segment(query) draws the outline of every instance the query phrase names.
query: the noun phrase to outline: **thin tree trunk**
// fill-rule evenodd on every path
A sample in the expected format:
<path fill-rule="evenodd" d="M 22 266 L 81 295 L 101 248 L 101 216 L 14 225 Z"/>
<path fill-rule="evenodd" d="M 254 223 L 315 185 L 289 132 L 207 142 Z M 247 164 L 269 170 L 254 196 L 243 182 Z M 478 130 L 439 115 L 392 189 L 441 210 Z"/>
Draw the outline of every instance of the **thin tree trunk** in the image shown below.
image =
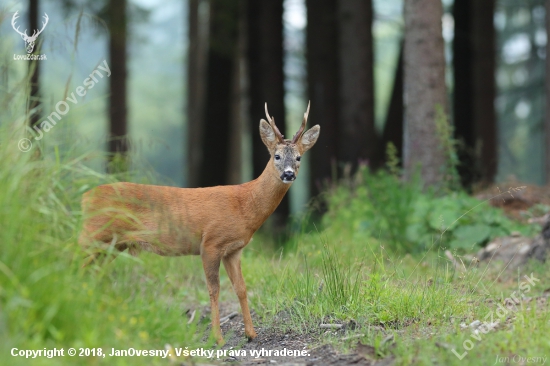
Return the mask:
<path fill-rule="evenodd" d="M 340 115 L 338 122 L 338 140 L 337 161 L 352 165 L 352 172 L 356 170 L 359 161 L 374 162 L 377 144 L 377 136 L 375 128 L 374 109 L 373 41 L 372 32 L 372 24 L 373 12 L 371 0 L 340 0 L 338 4 L 339 24 L 339 37 Z"/>
<path fill-rule="evenodd" d="M 110 161 L 107 168 L 111 172 L 117 172 L 127 170 L 127 151 L 128 149 L 127 138 L 127 33 L 126 0 L 110 0 L 108 6 L 108 15 L 110 36 L 109 41 L 109 49 L 110 61 L 109 65 L 112 74 L 109 78 L 110 93 L 109 100 L 109 149 Z"/>
<path fill-rule="evenodd" d="M 200 179 L 200 172 L 202 168 L 203 156 L 202 148 L 203 146 L 204 122 L 204 108 L 206 84 L 206 74 L 208 34 L 208 17 L 204 14 L 208 6 L 207 0 L 189 0 L 189 43 L 187 69 L 187 149 L 188 153 L 187 162 L 187 169 L 186 186 L 191 187 L 198 187 Z"/>
<path fill-rule="evenodd" d="M 403 155 L 403 119 L 404 115 L 403 96 L 403 44 L 401 44 L 398 59 L 395 70 L 394 81 L 388 109 L 381 140 L 378 146 L 378 156 L 376 160 L 377 165 L 380 166 L 385 162 L 387 145 L 391 142 L 396 148 L 398 157 Z"/>
<path fill-rule="evenodd" d="M 268 153 L 260 138 L 254 134 L 258 129 L 260 119 L 265 118 L 264 103 L 268 102 L 269 112 L 275 119 L 278 127 L 284 134 L 286 130 L 286 124 L 284 100 L 283 42 L 283 26 L 282 22 L 283 6 L 283 0 L 249 0 L 247 16 L 248 24 L 248 61 L 249 66 L 251 122 L 253 129 L 253 167 L 254 177 L 258 176 L 263 172 Z"/>
<path fill-rule="evenodd" d="M 442 184 L 444 179 L 446 158 L 436 126 L 437 108 L 446 111 L 445 62 L 441 20 L 442 16 L 442 5 L 441 0 L 406 0 L 405 5 L 404 92 L 405 118 L 404 131 L 404 158 L 405 178 L 410 179 L 414 174 L 419 164 L 424 184 L 428 186 L 438 186 Z"/>
<path fill-rule="evenodd" d="M 550 61 L 548 43 L 547 46 L 546 69 L 546 80 L 545 85 L 546 97 L 545 136 L 545 168 L 546 184 L 550 186 Z M 547 39 L 550 40 L 550 0 L 546 0 L 546 23 Z"/>
<path fill-rule="evenodd" d="M 476 164 L 475 153 L 475 146 L 476 140 L 473 107 L 473 72 L 472 55 L 473 51 L 472 36 L 472 2 L 476 0 L 464 0 L 454 2 L 453 14 L 455 22 L 455 31 L 453 45 L 453 58 L 454 80 L 453 102 L 454 128 L 455 138 L 462 142 L 462 146 L 458 152 L 460 163 L 458 170 L 463 186 L 469 187 L 477 178 L 479 168 Z"/>
<path fill-rule="evenodd" d="M 29 124 L 31 127 L 37 125 L 41 119 L 40 108 L 40 65 L 41 61 L 36 60 L 29 62 L 28 71 L 30 75 L 29 79 L 30 85 L 30 93 L 29 110 L 30 114 L 29 119 Z M 41 29 L 41 25 L 39 25 L 39 0 L 29 0 L 29 10 L 28 17 L 30 32 L 27 34 L 32 34 L 33 30 L 37 30 Z M 38 54 L 40 53 L 41 45 L 41 38 L 39 38 L 35 45 L 33 53 Z"/>
<path fill-rule="evenodd" d="M 243 169 L 242 162 L 244 121 L 248 120 L 245 115 L 249 111 L 245 111 L 245 101 L 247 92 L 248 92 L 245 73 L 246 47 L 246 2 L 241 0 L 239 4 L 238 37 L 235 59 L 232 98 L 232 108 L 230 132 L 230 160 L 227 169 L 228 184 L 238 184 L 243 183 Z"/>
<path fill-rule="evenodd" d="M 250 108 L 250 115 L 252 146 L 253 176 L 257 177 L 262 173 L 269 155 L 259 136 L 259 120 L 265 117 L 264 105 L 267 101 L 270 115 L 274 117 L 278 127 L 285 135 L 286 127 L 286 114 L 284 102 L 283 38 L 283 0 L 248 0 L 247 4 L 248 38 L 248 56 Z M 274 214 L 274 226 L 281 227 L 288 216 L 290 209 L 288 194 L 278 207 Z"/>
<path fill-rule="evenodd" d="M 336 0 L 306 0 L 307 10 L 307 36 L 306 40 L 307 52 L 308 91 L 311 104 L 311 110 L 309 120 L 323 127 L 315 148 L 311 150 L 310 160 L 311 164 L 311 194 L 316 195 L 321 191 L 323 184 L 333 177 L 333 168 L 336 162 L 338 147 L 338 134 L 337 124 L 340 109 L 339 105 L 340 99 L 338 94 L 339 88 L 338 54 L 337 5 Z"/>
<path fill-rule="evenodd" d="M 495 0 L 486 0 L 482 1 L 473 1 L 473 43 L 474 47 L 473 58 L 473 103 L 474 121 L 476 129 L 476 134 L 481 145 L 480 149 L 481 177 L 482 182 L 487 183 L 493 182 L 497 172 L 498 153 L 497 138 L 498 133 L 497 128 L 496 113 L 494 105 L 496 94 L 495 76 L 496 64 L 496 53 L 495 30 L 493 22 L 495 7 Z"/>
<path fill-rule="evenodd" d="M 497 169 L 497 134 L 496 115 L 494 104 L 496 94 L 495 77 L 495 33 L 493 21 L 495 2 L 491 0 L 481 1 L 466 0 L 455 2 L 454 9 L 455 26 L 454 51 L 454 114 L 455 136 L 465 144 L 459 155 L 461 162 L 459 170 L 463 185 L 467 187 L 479 180 L 488 183 L 493 182 Z"/>
<path fill-rule="evenodd" d="M 202 144 L 203 156 L 202 168 L 200 170 L 200 186 L 212 186 L 228 184 L 227 172 L 227 168 L 229 164 L 230 150 L 229 136 L 232 113 L 232 98 L 235 56 L 237 52 L 238 22 L 238 2 L 231 0 L 212 0 L 210 4 L 209 45 L 207 67 L 207 85 L 205 107 L 205 130 Z"/>

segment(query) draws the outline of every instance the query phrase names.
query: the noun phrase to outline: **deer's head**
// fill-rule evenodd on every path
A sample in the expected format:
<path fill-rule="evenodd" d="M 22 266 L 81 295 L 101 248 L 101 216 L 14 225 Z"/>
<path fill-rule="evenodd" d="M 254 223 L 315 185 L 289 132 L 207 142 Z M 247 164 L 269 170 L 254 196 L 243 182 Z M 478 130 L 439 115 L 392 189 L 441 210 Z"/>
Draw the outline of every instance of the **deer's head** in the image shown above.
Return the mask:
<path fill-rule="evenodd" d="M 19 25 L 16 29 L 16 25 L 15 22 L 18 17 L 18 12 L 15 12 L 12 18 L 11 24 L 13 28 L 22 38 L 25 42 L 26 49 L 29 54 L 33 52 L 35 44 L 37 38 L 42 32 L 47 24 L 49 20 L 47 13 L 43 16 L 44 20 L 42 23 L 42 29 L 38 30 L 34 30 L 32 35 L 30 36 L 27 35 L 27 29 L 23 32 L 19 31 Z"/>
<path fill-rule="evenodd" d="M 265 109 L 268 122 L 262 119 L 260 123 L 260 135 L 271 155 L 270 163 L 272 163 L 274 168 L 283 183 L 291 184 L 296 178 L 300 167 L 300 162 L 303 154 L 315 144 L 320 134 L 320 126 L 316 125 L 304 133 L 309 112 L 309 103 L 307 110 L 304 115 L 303 121 L 298 131 L 291 140 L 285 139 L 277 127 L 274 118 L 269 115 L 266 102 Z"/>

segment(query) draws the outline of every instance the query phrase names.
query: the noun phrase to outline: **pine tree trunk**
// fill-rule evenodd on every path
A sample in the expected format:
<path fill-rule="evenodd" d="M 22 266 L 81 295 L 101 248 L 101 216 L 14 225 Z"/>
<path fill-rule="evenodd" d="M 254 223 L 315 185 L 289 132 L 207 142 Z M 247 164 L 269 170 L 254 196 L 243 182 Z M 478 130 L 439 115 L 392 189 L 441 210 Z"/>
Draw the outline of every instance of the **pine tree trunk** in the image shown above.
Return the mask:
<path fill-rule="evenodd" d="M 238 38 L 234 66 L 234 72 L 232 98 L 232 110 L 230 126 L 229 142 L 230 160 L 227 169 L 228 184 L 239 184 L 243 183 L 243 136 L 245 124 L 248 120 L 247 116 L 248 112 L 246 109 L 248 97 L 248 87 L 246 71 L 246 39 L 247 35 L 246 30 L 246 1 L 241 0 L 239 3 Z"/>
<path fill-rule="evenodd" d="M 269 156 L 267 151 L 259 136 L 259 125 L 260 119 L 265 118 L 264 104 L 267 102 L 270 115 L 274 117 L 276 124 L 281 132 L 286 135 L 286 114 L 284 102 L 283 38 L 283 0 L 248 0 L 247 4 L 248 62 L 249 77 L 250 115 L 252 146 L 253 176 L 258 177 L 263 171 Z M 287 194 L 274 214 L 274 225 L 280 227 L 289 215 L 289 199 Z M 292 136 L 284 136 L 288 138 Z"/>
<path fill-rule="evenodd" d="M 111 160 L 108 165 L 108 170 L 112 173 L 127 170 L 126 157 L 128 147 L 126 138 L 127 132 L 127 35 L 126 0 L 110 0 L 108 6 L 108 16 L 110 36 L 109 41 L 109 55 L 110 60 L 109 65 L 112 74 L 109 78 L 110 93 L 109 98 L 109 155 Z"/>
<path fill-rule="evenodd" d="M 28 71 L 30 75 L 29 79 L 30 85 L 30 93 L 29 110 L 30 114 L 29 119 L 29 123 L 30 127 L 37 125 L 40 121 L 41 116 L 40 111 L 41 107 L 40 104 L 40 67 L 41 61 L 30 61 Z M 30 32 L 27 34 L 32 34 L 33 30 L 37 30 L 41 29 L 41 24 L 39 25 L 39 0 L 29 0 L 29 11 L 28 16 Z M 42 42 L 40 37 L 35 45 L 33 53 L 39 55 Z"/>
<path fill-rule="evenodd" d="M 403 100 L 403 44 L 401 44 L 397 63 L 395 69 L 394 81 L 388 109 L 381 140 L 380 140 L 377 151 L 378 155 L 376 162 L 379 167 L 386 161 L 386 151 L 388 143 L 392 143 L 396 148 L 398 157 L 403 155 L 403 119 L 404 115 Z"/>
<path fill-rule="evenodd" d="M 548 51 L 548 44 L 547 47 L 546 70 L 545 93 L 546 91 L 545 129 L 545 168 L 546 184 L 550 186 L 550 59 Z M 550 40 L 550 0 L 546 0 L 546 23 L 547 39 Z"/>
<path fill-rule="evenodd" d="M 209 43 L 208 47 L 206 101 L 204 107 L 205 124 L 202 144 L 203 158 L 200 174 L 199 186 L 205 187 L 209 186 L 224 185 L 228 183 L 227 172 L 230 154 L 230 126 L 232 115 L 232 98 L 234 71 L 234 64 L 236 60 L 237 48 L 239 4 L 232 0 L 211 0 L 210 5 Z"/>
<path fill-rule="evenodd" d="M 497 173 L 498 152 L 497 139 L 498 132 L 497 128 L 496 113 L 494 105 L 496 96 L 495 74 L 496 66 L 496 50 L 495 31 L 493 22 L 495 6 L 495 0 L 473 1 L 473 43 L 474 47 L 473 58 L 473 103 L 474 121 L 476 129 L 476 135 L 481 145 L 479 158 L 481 165 L 481 180 L 485 183 L 492 183 Z"/>
<path fill-rule="evenodd" d="M 338 123 L 338 142 L 337 159 L 339 163 L 351 164 L 352 172 L 356 170 L 359 161 L 374 163 L 377 141 L 374 116 L 374 88 L 372 24 L 373 12 L 371 0 L 340 0 L 338 4 L 339 24 L 339 41 L 340 111 Z"/>
<path fill-rule="evenodd" d="M 446 159 L 436 127 L 437 108 L 441 108 L 446 111 L 446 97 L 444 44 L 442 34 L 442 4 L 440 0 L 406 0 L 405 6 L 404 84 L 405 121 L 404 126 L 404 157 L 405 179 L 411 179 L 419 166 L 424 184 L 428 186 L 440 186 L 444 181 Z"/>
<path fill-rule="evenodd" d="M 496 112 L 494 106 L 494 101 L 496 96 L 495 75 L 495 64 L 496 60 L 495 45 L 495 34 L 493 19 L 495 4 L 494 0 L 479 1 L 469 0 L 455 1 L 454 10 L 455 26 L 454 53 L 454 114 L 455 134 L 456 138 L 463 141 L 465 148 L 461 151 L 459 156 L 461 161 L 460 173 L 463 184 L 467 187 L 479 180 L 489 184 L 493 181 L 497 171 L 497 135 Z"/>
<path fill-rule="evenodd" d="M 458 153 L 459 159 L 461 163 L 458 170 L 463 186 L 468 187 L 479 178 L 478 175 L 479 166 L 475 165 L 475 145 L 476 141 L 473 108 L 473 72 L 472 55 L 473 49 L 472 38 L 472 2 L 476 0 L 463 0 L 454 3 L 453 14 L 455 21 L 455 30 L 453 46 L 454 89 L 453 94 L 454 131 L 456 140 L 461 141 L 462 145 Z"/>
<path fill-rule="evenodd" d="M 201 8 L 204 9 L 207 5 L 206 0 L 189 0 L 188 15 L 189 13 L 189 43 L 187 67 L 187 156 L 186 163 L 187 167 L 186 187 L 199 187 L 200 173 L 202 167 L 203 157 L 202 146 L 203 148 L 204 120 L 204 109 L 206 82 L 207 47 L 208 43 L 208 17 L 201 13 Z"/>
<path fill-rule="evenodd" d="M 338 31 L 337 6 L 336 0 L 306 0 L 307 10 L 307 36 L 306 40 L 307 52 L 308 91 L 311 104 L 311 109 L 309 120 L 314 124 L 318 124 L 322 127 L 322 131 L 314 149 L 310 151 L 311 173 L 311 194 L 315 195 L 320 192 L 324 184 L 333 177 L 333 167 L 335 167 L 338 148 L 338 124 L 340 110 L 339 83 Z"/>

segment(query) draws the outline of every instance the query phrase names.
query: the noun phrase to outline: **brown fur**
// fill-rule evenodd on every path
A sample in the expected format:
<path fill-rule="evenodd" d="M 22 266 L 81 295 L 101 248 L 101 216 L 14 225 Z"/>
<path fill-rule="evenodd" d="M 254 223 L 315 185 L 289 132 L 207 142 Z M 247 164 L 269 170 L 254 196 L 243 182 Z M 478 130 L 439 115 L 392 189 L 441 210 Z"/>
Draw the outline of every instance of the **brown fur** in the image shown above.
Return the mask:
<path fill-rule="evenodd" d="M 262 174 L 255 180 L 239 185 L 202 188 L 180 188 L 137 184 L 124 182 L 99 186 L 83 195 L 82 204 L 84 219 L 83 229 L 78 242 L 90 252 L 89 264 L 111 246 L 120 251 L 128 249 L 134 255 L 143 250 L 166 256 L 191 255 L 201 255 L 211 301 L 212 331 L 219 343 L 223 343 L 220 327 L 218 300 L 219 288 L 219 265 L 223 262 L 239 300 L 243 314 L 246 336 L 251 339 L 256 337 L 248 307 L 245 283 L 241 272 L 240 257 L 242 249 L 248 244 L 254 233 L 275 210 L 291 185 L 282 181 L 280 168 L 274 158 L 275 154 L 292 154 L 294 160 L 314 145 L 319 135 L 319 126 L 315 126 L 304 134 L 296 144 L 276 139 L 273 128 L 262 119 L 260 126 L 260 134 L 272 156 Z M 300 163 L 293 167 L 297 176 Z"/>

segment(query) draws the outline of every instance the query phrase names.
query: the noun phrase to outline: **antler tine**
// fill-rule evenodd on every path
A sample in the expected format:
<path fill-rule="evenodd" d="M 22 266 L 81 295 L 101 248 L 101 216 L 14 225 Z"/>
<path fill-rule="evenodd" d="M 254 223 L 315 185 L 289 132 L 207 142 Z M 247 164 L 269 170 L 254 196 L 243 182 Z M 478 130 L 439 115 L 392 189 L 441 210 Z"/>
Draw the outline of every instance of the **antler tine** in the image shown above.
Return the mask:
<path fill-rule="evenodd" d="M 45 15 L 43 17 L 45 21 L 42 22 L 43 25 L 42 28 L 39 33 L 41 33 L 44 29 L 48 23 L 49 22 L 49 18 L 47 14 L 45 12 Z"/>
<path fill-rule="evenodd" d="M 275 121 L 273 116 L 272 118 L 269 114 L 267 106 L 267 101 L 265 104 L 265 108 L 266 116 L 277 137 L 280 142 L 283 143 L 284 141 L 284 135 L 282 135 L 280 131 L 276 125 L 275 126 Z"/>
<path fill-rule="evenodd" d="M 16 19 L 18 19 L 19 18 L 18 11 L 16 11 L 12 18 L 12 20 L 11 24 L 14 30 L 18 33 L 23 36 L 23 35 L 27 36 L 26 33 L 26 29 L 24 33 L 20 31 L 19 32 L 19 27 L 18 25 L 16 29 Z"/>
<path fill-rule="evenodd" d="M 304 115 L 303 121 L 298 131 L 294 136 L 292 140 L 292 143 L 296 143 L 297 141 L 303 133 L 305 129 L 307 122 L 308 117 L 310 108 L 310 102 L 309 100 L 307 109 Z"/>
<path fill-rule="evenodd" d="M 29 38 L 33 39 L 36 39 L 43 31 L 48 23 L 49 19 L 49 18 L 46 13 L 45 14 L 43 17 L 45 21 L 42 22 L 42 29 L 38 30 L 34 30 L 33 35 Z"/>
<path fill-rule="evenodd" d="M 268 120 L 268 122 L 272 122 L 272 120 L 271 116 L 270 116 L 268 111 L 267 102 L 265 104 L 265 110 L 266 116 Z"/>

